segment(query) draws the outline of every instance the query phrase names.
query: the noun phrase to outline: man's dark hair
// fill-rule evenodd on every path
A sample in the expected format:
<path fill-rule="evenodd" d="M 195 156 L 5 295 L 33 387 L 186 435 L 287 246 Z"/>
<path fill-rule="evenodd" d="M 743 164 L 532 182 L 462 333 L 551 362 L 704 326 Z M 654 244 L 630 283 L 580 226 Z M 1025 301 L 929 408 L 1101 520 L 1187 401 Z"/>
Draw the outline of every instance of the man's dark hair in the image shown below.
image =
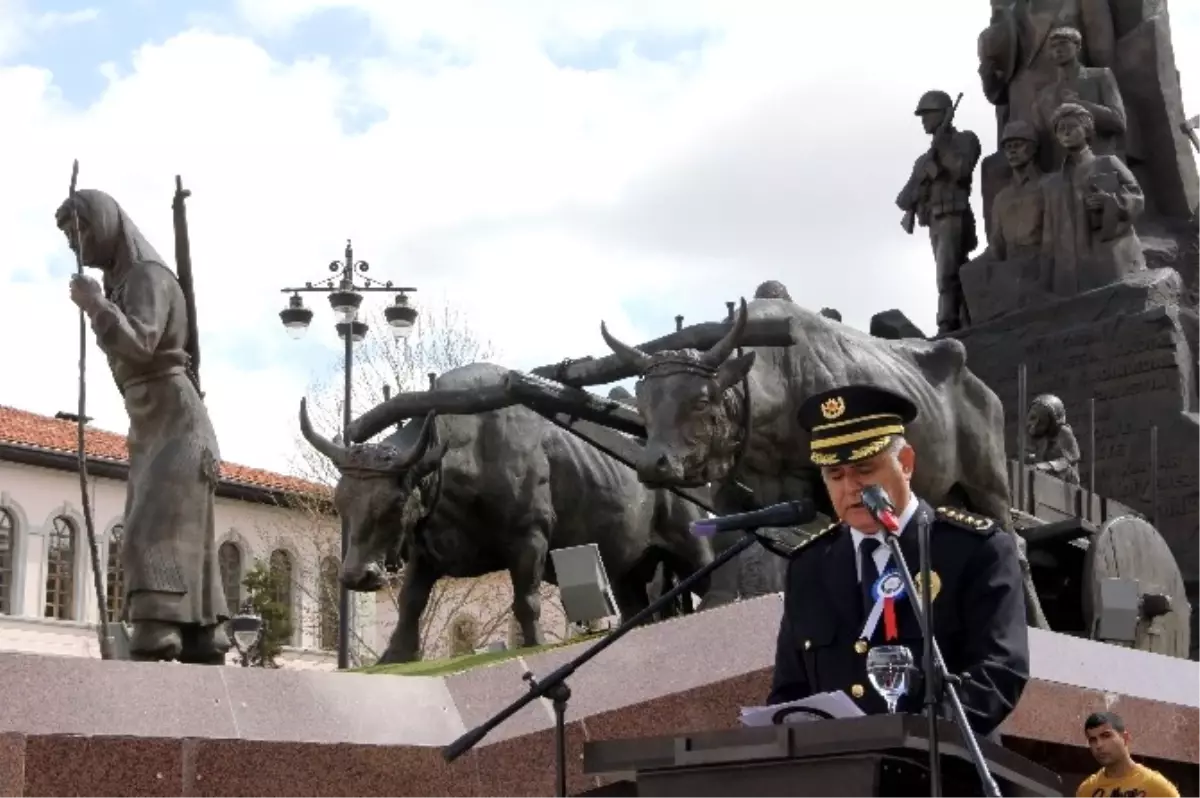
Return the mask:
<path fill-rule="evenodd" d="M 1084 726 L 1085 732 L 1108 724 L 1115 732 L 1122 733 L 1125 731 L 1125 725 L 1123 720 L 1118 714 L 1111 712 L 1097 712 L 1089 715 L 1085 721 Z"/>

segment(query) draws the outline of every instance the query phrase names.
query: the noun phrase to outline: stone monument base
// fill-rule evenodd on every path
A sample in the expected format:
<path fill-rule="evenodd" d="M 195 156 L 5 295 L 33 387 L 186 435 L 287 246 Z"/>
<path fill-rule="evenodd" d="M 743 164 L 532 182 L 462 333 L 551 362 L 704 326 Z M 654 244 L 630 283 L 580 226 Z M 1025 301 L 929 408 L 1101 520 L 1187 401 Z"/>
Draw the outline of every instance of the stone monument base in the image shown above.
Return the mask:
<path fill-rule="evenodd" d="M 1181 280 L 1176 270 L 1151 269 L 1120 283 L 990 320 L 955 335 L 968 349 L 968 367 L 997 394 L 1005 406 L 1007 451 L 1015 457 L 1018 431 L 1023 429 L 1025 409 L 1017 406 L 1018 367 L 1026 365 L 1028 401 L 1040 393 L 1055 393 L 1063 400 L 1082 453 L 1081 483 L 1088 487 L 1094 470 L 1096 492 L 1144 514 L 1158 528 L 1179 562 L 1194 607 L 1197 603 L 1198 485 L 1200 481 L 1200 423 L 1197 416 L 1196 314 L 1180 306 Z M 1094 432 L 1089 414 L 1094 400 Z M 1156 436 L 1157 452 L 1152 452 L 1152 436 Z"/>
<path fill-rule="evenodd" d="M 455 763 L 445 763 L 439 748 L 490 717 L 525 691 L 524 671 L 545 675 L 582 651 L 582 643 L 442 677 L 292 671 L 125 662 L 0 653 L 0 795 L 190 795 L 501 796 L 554 794 L 553 715 L 549 703 L 538 700 L 515 715 Z M 782 604 L 779 596 L 766 596 L 638 629 L 580 669 L 569 681 L 573 693 L 567 716 L 569 794 L 577 795 L 600 789 L 620 778 L 584 776 L 581 747 L 587 741 L 735 728 L 741 706 L 761 704 L 767 695 Z M 1089 712 L 1109 709 L 1120 712 L 1134 730 L 1133 749 L 1138 758 L 1169 776 L 1184 795 L 1197 794 L 1200 720 L 1196 690 L 1198 664 L 1034 629 L 1030 633 L 1032 679 L 1015 711 L 1001 728 L 1005 745 L 1062 775 L 1068 795 L 1095 766 L 1086 748 L 1081 724 Z"/>
<path fill-rule="evenodd" d="M 1054 296 L 1040 287 L 1042 282 L 1040 261 L 1037 257 L 1015 258 L 1001 262 L 993 259 L 986 252 L 982 255 L 973 259 L 960 268 L 960 278 L 971 324 L 976 326 L 1017 311 L 1043 306 L 1057 300 Z"/>

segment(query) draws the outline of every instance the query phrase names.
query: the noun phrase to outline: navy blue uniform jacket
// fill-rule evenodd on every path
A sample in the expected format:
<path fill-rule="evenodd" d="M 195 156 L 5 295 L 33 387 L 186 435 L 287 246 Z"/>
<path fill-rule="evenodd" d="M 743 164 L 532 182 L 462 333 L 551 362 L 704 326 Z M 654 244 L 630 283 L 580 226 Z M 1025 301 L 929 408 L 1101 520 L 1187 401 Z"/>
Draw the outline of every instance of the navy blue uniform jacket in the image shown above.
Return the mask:
<path fill-rule="evenodd" d="M 932 583 L 941 585 L 933 600 L 934 633 L 950 673 L 964 677 L 959 693 L 971 725 L 978 734 L 991 735 L 1013 710 L 1029 678 L 1028 630 L 1018 553 L 1012 535 L 991 520 L 953 509 L 935 510 L 920 502 L 930 522 Z M 838 523 L 795 555 L 788 567 L 772 688 L 767 703 L 777 704 L 829 691 L 845 690 L 867 714 L 885 713 L 886 705 L 866 680 L 864 645 L 857 646 L 869 607 L 862 607 L 853 540 L 848 527 Z M 917 668 L 922 664 L 923 644 L 918 621 L 908 600 L 897 599 L 898 642 L 910 647 Z M 920 574 L 916 514 L 900 535 L 901 549 L 915 578 Z M 898 712 L 922 713 L 924 681 L 916 674 L 898 706 Z M 884 644 L 881 621 L 869 644 Z"/>

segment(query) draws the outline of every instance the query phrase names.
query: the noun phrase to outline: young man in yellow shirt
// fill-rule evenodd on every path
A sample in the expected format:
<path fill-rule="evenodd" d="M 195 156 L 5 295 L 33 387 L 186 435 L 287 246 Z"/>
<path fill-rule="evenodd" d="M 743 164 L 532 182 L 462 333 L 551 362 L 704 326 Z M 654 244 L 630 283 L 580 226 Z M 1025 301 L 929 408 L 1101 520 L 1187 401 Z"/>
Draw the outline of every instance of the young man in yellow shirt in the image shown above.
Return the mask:
<path fill-rule="evenodd" d="M 1169 798 L 1179 798 L 1179 791 L 1168 779 L 1158 772 L 1134 762 L 1129 751 L 1130 736 L 1122 719 L 1116 713 L 1100 712 L 1091 714 L 1085 721 L 1084 729 L 1090 750 L 1102 768 L 1081 783 L 1076 794 L 1077 798 L 1093 798 L 1127 796 L 1137 796 Z"/>

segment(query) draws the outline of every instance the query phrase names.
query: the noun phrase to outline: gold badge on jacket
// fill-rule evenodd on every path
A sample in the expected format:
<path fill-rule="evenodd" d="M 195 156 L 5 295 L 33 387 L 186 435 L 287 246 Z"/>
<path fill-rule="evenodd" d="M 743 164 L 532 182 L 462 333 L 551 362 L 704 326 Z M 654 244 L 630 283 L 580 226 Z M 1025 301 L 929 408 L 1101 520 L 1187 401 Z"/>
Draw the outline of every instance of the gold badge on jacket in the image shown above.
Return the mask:
<path fill-rule="evenodd" d="M 931 601 L 936 599 L 940 591 L 941 585 L 940 577 L 936 571 L 930 570 L 930 595 Z M 919 570 L 913 577 L 914 586 L 919 600 L 924 597 L 924 590 L 922 584 L 922 574 Z"/>

